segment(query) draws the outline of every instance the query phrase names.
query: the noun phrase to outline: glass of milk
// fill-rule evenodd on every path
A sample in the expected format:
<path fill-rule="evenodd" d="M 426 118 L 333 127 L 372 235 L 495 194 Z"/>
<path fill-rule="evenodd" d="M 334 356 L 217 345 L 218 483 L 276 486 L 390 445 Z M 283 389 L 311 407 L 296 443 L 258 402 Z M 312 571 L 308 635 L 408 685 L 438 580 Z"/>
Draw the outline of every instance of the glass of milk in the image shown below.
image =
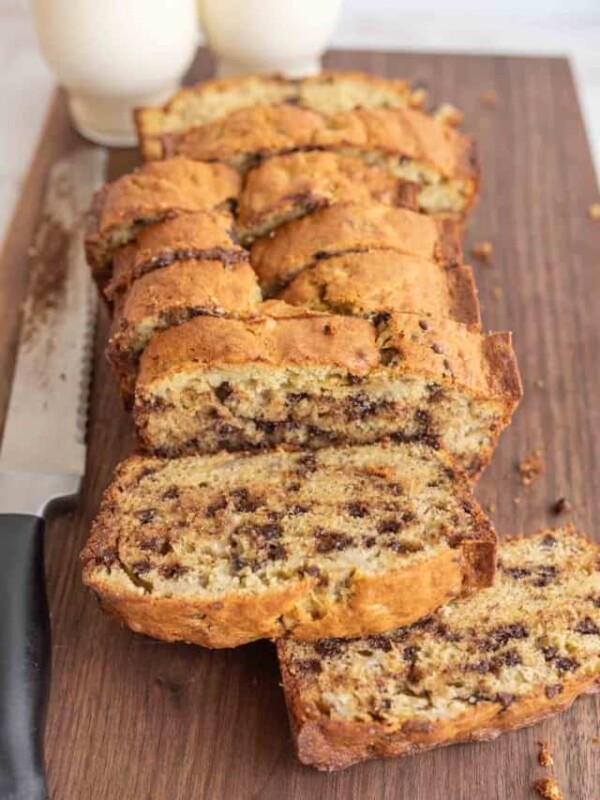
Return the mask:
<path fill-rule="evenodd" d="M 342 5 L 342 0 L 198 0 L 202 27 L 216 56 L 218 77 L 228 77 L 248 73 L 275 72 L 294 77 L 316 74 L 321 68 L 320 59 L 334 31 Z"/>
<path fill-rule="evenodd" d="M 33 0 L 34 19 L 43 55 L 61 83 L 67 90 L 69 106 L 75 127 L 85 137 L 97 143 L 110 146 L 134 146 L 137 141 L 133 121 L 133 109 L 138 106 L 162 104 L 176 91 L 195 54 L 199 36 L 196 0 Z"/>

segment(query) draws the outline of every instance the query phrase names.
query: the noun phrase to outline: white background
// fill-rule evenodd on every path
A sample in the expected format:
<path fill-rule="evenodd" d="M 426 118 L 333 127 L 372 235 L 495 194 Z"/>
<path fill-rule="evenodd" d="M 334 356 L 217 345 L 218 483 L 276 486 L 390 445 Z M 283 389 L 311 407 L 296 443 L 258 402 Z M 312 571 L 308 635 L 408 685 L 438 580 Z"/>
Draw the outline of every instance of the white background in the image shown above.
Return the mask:
<path fill-rule="evenodd" d="M 344 11 L 333 42 L 334 46 L 420 50 L 566 55 L 571 58 L 580 92 L 597 167 L 600 163 L 600 0 L 572 0 L 568 3 L 551 0 L 495 0 L 491 2 L 471 0 L 419 0 L 411 3 L 404 0 L 345 0 Z M 0 0 L 0 239 L 9 219 L 39 133 L 53 86 L 53 79 L 38 53 L 27 0 Z"/>

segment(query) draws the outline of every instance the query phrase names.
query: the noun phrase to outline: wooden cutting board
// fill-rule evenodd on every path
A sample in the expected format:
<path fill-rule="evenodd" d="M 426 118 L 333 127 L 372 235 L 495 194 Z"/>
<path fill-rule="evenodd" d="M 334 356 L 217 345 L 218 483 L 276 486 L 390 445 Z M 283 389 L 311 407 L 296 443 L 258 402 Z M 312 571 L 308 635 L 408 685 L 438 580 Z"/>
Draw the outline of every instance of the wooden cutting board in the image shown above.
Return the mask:
<path fill-rule="evenodd" d="M 568 713 L 527 730 L 507 735 L 492 743 L 457 746 L 399 760 L 373 762 L 328 775 L 302 767 L 294 760 L 273 646 L 265 641 L 231 651 L 210 651 L 191 646 L 162 644 L 122 629 L 102 615 L 81 584 L 78 556 L 112 467 L 131 448 L 130 430 L 102 353 L 108 324 L 103 314 L 97 336 L 89 434 L 88 468 L 79 508 L 51 524 L 47 540 L 47 569 L 53 633 L 53 677 L 46 740 L 49 782 L 54 800 L 314 800 L 318 798 L 356 800 L 512 800 L 534 797 L 533 780 L 550 772 L 537 765 L 538 740 L 551 742 L 556 776 L 569 800 L 599 800 L 600 792 L 600 710 L 600 697 L 581 699 Z M 513 330 L 525 389 L 524 400 L 477 492 L 503 535 L 571 521 L 600 538 L 600 224 L 586 214 L 598 191 L 570 68 L 564 59 L 512 58 L 346 51 L 329 53 L 327 66 L 405 77 L 429 90 L 432 102 L 451 101 L 466 112 L 465 128 L 478 138 L 484 173 L 483 193 L 470 227 L 467 244 L 485 240 L 494 244 L 491 265 L 475 264 L 486 328 Z M 27 251 L 39 221 L 41 196 L 48 167 L 58 158 L 86 145 L 69 127 L 64 94 L 56 94 L 5 245 L 0 267 L 0 375 L 0 420 L 5 414 L 23 290 L 29 265 Z M 544 450 L 545 473 L 527 489 L 521 485 L 515 463 L 538 447 Z M 132 150 L 110 152 L 110 178 L 130 169 L 137 160 Z M 190 77 L 196 79 L 211 75 L 210 59 L 201 53 Z M 573 509 L 558 517 L 549 509 L 563 495 Z M 494 105 L 481 101 L 491 89 L 498 94 Z"/>

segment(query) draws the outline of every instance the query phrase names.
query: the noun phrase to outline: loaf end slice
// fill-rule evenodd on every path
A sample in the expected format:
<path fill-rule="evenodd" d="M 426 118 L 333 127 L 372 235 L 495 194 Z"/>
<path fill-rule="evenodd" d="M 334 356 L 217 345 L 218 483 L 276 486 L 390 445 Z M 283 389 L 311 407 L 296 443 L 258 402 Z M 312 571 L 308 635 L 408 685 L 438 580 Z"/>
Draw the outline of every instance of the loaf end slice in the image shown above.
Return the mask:
<path fill-rule="evenodd" d="M 502 542 L 499 551 L 498 572 L 494 586 L 449 604 L 418 623 L 378 636 L 350 640 L 326 639 L 308 644 L 285 638 L 277 644 L 285 694 L 298 755 L 302 762 L 324 770 L 340 769 L 365 759 L 404 755 L 451 743 L 492 739 L 506 731 L 534 723 L 569 707 L 578 695 L 600 689 L 600 546 L 568 528 Z"/>
<path fill-rule="evenodd" d="M 243 317 L 255 314 L 262 299 L 255 274 L 247 261 L 228 264 L 218 261 L 189 259 L 144 275 L 134 282 L 116 309 L 107 349 L 107 355 L 120 381 L 122 395 L 128 405 L 132 398 L 141 354 L 150 340 L 158 332 L 181 324 L 198 316 L 216 316 Z"/>
<path fill-rule="evenodd" d="M 450 599 L 489 585 L 494 575 L 496 540 L 493 528 L 476 503 L 466 481 L 447 458 L 424 445 L 385 445 L 328 449 L 316 453 L 282 452 L 234 456 L 229 454 L 168 460 L 134 457 L 122 464 L 105 495 L 89 541 L 82 554 L 84 582 L 96 593 L 103 608 L 136 631 L 170 641 L 183 640 L 210 647 L 232 647 L 259 638 L 275 638 L 290 630 L 301 639 L 378 633 L 422 617 Z"/>
<path fill-rule="evenodd" d="M 159 221 L 175 217 L 179 214 L 205 210 L 226 209 L 237 200 L 240 190 L 240 176 L 226 165 L 202 163 L 179 158 L 175 158 L 160 162 L 148 164 L 104 186 L 96 193 L 88 216 L 85 242 L 86 256 L 96 280 L 102 289 L 111 276 L 113 256 L 116 250 L 135 240 L 142 229 Z"/>
<path fill-rule="evenodd" d="M 287 79 L 277 75 L 251 75 L 238 78 L 206 81 L 181 89 L 162 107 L 137 108 L 135 118 L 142 154 L 145 160 L 160 158 L 164 155 L 162 136 L 169 133 L 184 132 L 191 128 L 201 126 L 241 108 L 251 106 L 287 103 L 313 109 L 325 114 L 343 111 L 358 107 L 419 107 L 422 102 L 421 93 L 412 92 L 406 81 L 399 79 L 387 79 L 359 72 L 325 71 L 316 76 L 303 79 Z"/>

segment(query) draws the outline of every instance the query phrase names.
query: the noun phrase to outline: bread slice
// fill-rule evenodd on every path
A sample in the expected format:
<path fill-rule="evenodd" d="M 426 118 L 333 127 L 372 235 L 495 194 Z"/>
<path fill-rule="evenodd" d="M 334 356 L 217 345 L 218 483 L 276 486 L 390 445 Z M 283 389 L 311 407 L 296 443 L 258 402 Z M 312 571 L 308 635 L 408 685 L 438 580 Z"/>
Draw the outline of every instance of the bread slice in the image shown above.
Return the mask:
<path fill-rule="evenodd" d="M 382 311 L 412 312 L 425 316 L 450 318 L 476 328 L 480 326 L 479 304 L 472 271 L 469 266 L 461 265 L 446 266 L 421 258 L 392 251 L 377 250 L 370 252 L 349 253 L 318 261 L 297 274 L 285 290 L 277 296 L 280 300 L 317 311 L 342 314 L 373 316 Z"/>
<path fill-rule="evenodd" d="M 217 260 L 225 264 L 232 264 L 247 261 L 248 253 L 237 242 L 233 228 L 233 218 L 230 213 L 221 211 L 205 211 L 187 214 L 146 227 L 138 235 L 136 242 L 121 248 L 115 253 L 112 277 L 105 287 L 104 292 L 107 299 L 112 302 L 129 289 L 135 280 L 147 273 L 175 262 L 192 259 L 199 260 Z"/>
<path fill-rule="evenodd" d="M 380 203 L 342 203 L 320 209 L 305 217 L 283 224 L 269 235 L 255 241 L 251 250 L 251 262 L 258 275 L 263 291 L 268 296 L 280 291 L 303 269 L 320 260 L 347 253 L 375 250 L 390 250 L 445 264 L 453 264 L 462 262 L 459 226 L 451 220 L 431 218 L 406 209 L 390 207 Z"/>
<path fill-rule="evenodd" d="M 210 647 L 232 647 L 262 637 L 277 637 L 289 630 L 302 639 L 377 633 L 421 617 L 448 600 L 491 584 L 494 572 L 496 539 L 492 527 L 475 502 L 465 479 L 456 473 L 448 459 L 423 445 L 407 444 L 322 450 L 317 453 L 226 454 L 170 460 L 136 457 L 123 462 L 106 493 L 83 555 L 83 580 L 99 597 L 102 607 L 134 630 L 169 641 L 182 640 Z"/>
<path fill-rule="evenodd" d="M 197 160 L 223 162 L 241 171 L 246 171 L 268 158 L 302 150 L 327 150 L 360 157 L 368 163 L 382 166 L 400 178 L 418 183 L 422 188 L 419 194 L 419 207 L 430 213 L 452 213 L 464 217 L 475 200 L 478 189 L 479 166 L 474 141 L 448 125 L 421 112 L 409 109 L 356 109 L 326 117 L 303 108 L 281 105 L 244 108 L 216 121 L 181 134 L 168 134 L 162 137 L 165 157 L 178 155 Z"/>
<path fill-rule="evenodd" d="M 107 350 L 107 355 L 119 378 L 123 396 L 127 404 L 132 400 L 140 356 L 147 344 L 156 333 L 201 315 L 242 317 L 255 314 L 262 299 L 255 274 L 247 261 L 228 264 L 220 261 L 196 260 L 192 259 L 172 264 L 137 279 L 116 310 Z"/>
<path fill-rule="evenodd" d="M 143 352 L 135 394 L 134 417 L 140 441 L 146 449 L 164 456 L 285 445 L 315 448 L 332 445 L 372 443 L 388 436 L 400 441 L 422 441 L 450 452 L 462 468 L 476 476 L 489 461 L 499 434 L 508 423 L 522 392 L 509 333 L 483 335 L 451 320 L 423 318 L 415 314 L 382 314 L 372 323 L 368 319 L 317 314 L 301 309 L 266 303 L 260 316 L 245 320 L 199 317 L 155 336 Z"/>
<path fill-rule="evenodd" d="M 240 176 L 232 169 L 222 164 L 207 164 L 179 158 L 148 164 L 102 187 L 95 195 L 89 215 L 85 241 L 86 255 L 97 282 L 102 288 L 111 276 L 111 263 L 115 250 L 136 239 L 140 230 L 150 224 L 188 212 L 228 208 L 237 199 L 240 192 Z"/>
<path fill-rule="evenodd" d="M 389 107 L 420 106 L 424 98 L 422 92 L 412 92 L 405 80 L 389 79 L 358 72 L 325 71 L 316 76 L 303 79 L 288 79 L 275 75 L 251 75 L 233 79 L 205 81 L 189 88 L 183 88 L 173 96 L 165 106 L 136 109 L 135 118 L 143 159 L 154 159 L 163 157 L 162 136 L 168 133 L 181 132 L 206 124 L 243 107 L 288 103 L 327 114 L 359 107 Z"/>
<path fill-rule="evenodd" d="M 238 207 L 237 226 L 239 236 L 245 242 L 250 242 L 258 236 L 263 236 L 284 222 L 301 217 L 321 207 L 345 201 L 362 202 L 373 200 L 387 204 L 417 210 L 418 184 L 407 182 L 380 168 L 368 165 L 361 159 L 336 153 L 316 151 L 302 151 L 267 160 L 247 174 Z"/>
<path fill-rule="evenodd" d="M 457 742 L 492 739 L 505 731 L 531 724 L 568 707 L 579 694 L 600 689 L 600 547 L 569 528 L 506 541 L 500 545 L 498 571 L 494 585 L 464 600 L 457 600 L 416 624 L 379 636 L 351 640 L 327 639 L 308 644 L 288 638 L 278 643 L 279 658 L 292 729 L 300 761 L 322 769 L 339 769 L 369 758 L 397 756 Z"/>

